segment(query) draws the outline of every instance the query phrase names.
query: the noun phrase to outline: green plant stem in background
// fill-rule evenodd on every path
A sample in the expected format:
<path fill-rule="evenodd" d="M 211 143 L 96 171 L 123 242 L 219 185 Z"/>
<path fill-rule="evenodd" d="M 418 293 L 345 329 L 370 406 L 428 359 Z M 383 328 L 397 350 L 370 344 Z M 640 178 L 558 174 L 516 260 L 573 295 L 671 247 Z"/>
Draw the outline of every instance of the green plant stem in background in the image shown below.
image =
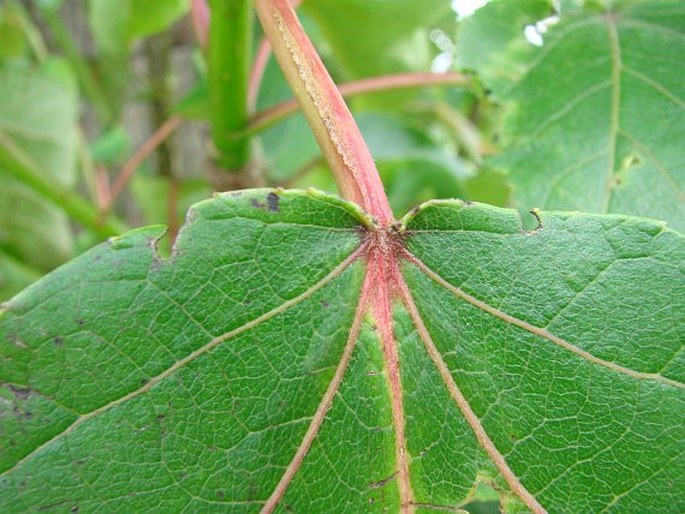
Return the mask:
<path fill-rule="evenodd" d="M 73 40 L 68 30 L 64 25 L 56 10 L 50 9 L 43 9 L 45 21 L 58 45 L 65 54 L 77 77 L 79 85 L 90 100 L 97 114 L 99 120 L 104 126 L 108 126 L 113 120 L 113 112 L 104 94 L 94 78 L 88 65 Z"/>
<path fill-rule="evenodd" d="M 103 220 L 101 214 L 91 205 L 76 194 L 62 187 L 56 182 L 48 180 L 31 158 L 15 145 L 12 140 L 0 131 L 0 162 L 10 174 L 33 190 L 63 209 L 69 216 L 101 237 L 107 237 L 119 234 L 129 229 L 124 224 L 113 217 Z"/>
<path fill-rule="evenodd" d="M 19 14 L 19 21 L 24 32 L 30 47 L 38 60 L 41 61 L 47 58 L 49 54 L 40 32 L 32 22 L 24 6 L 20 2 L 12 1 L 10 4 L 13 9 Z"/>
<path fill-rule="evenodd" d="M 240 132 L 248 123 L 247 95 L 252 43 L 252 6 L 249 0 L 215 0 L 210 3 L 211 13 L 208 57 L 209 73 L 209 89 L 213 138 L 214 144 L 219 154 L 218 161 L 221 166 L 231 171 L 241 170 L 249 160 L 249 141 Z"/>

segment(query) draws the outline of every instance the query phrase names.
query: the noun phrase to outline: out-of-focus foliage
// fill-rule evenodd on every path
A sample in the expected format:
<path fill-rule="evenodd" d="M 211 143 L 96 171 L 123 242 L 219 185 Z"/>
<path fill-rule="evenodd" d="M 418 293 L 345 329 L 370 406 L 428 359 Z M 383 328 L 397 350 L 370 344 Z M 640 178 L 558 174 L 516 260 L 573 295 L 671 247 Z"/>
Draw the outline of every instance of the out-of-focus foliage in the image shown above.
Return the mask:
<path fill-rule="evenodd" d="M 434 69 L 460 71 L 470 76 L 470 85 L 421 87 L 365 94 L 349 100 L 374 156 L 397 215 L 431 197 L 456 197 L 523 209 L 542 207 L 640 214 L 667 220 L 679 229 L 683 222 L 683 160 L 682 70 L 677 57 L 682 51 L 682 5 L 677 0 L 607 1 L 495 0 L 461 21 L 449 0 L 414 1 L 305 0 L 299 10 L 303 23 L 337 82 Z M 228 175 L 214 165 L 215 150 L 211 147 L 205 54 L 194 35 L 189 1 L 183 0 L 29 0 L 6 0 L 0 8 L 0 135 L 2 186 L 0 193 L 0 296 L 5 299 L 29 282 L 103 238 L 71 213 L 58 198 L 47 198 L 13 168 L 12 143 L 31 156 L 43 177 L 79 196 L 106 220 L 114 214 L 131 227 L 155 222 L 178 226 L 188 205 L 213 190 L 259 186 L 318 187 L 335 192 L 335 185 L 301 114 L 295 114 L 251 135 L 251 160 L 242 173 Z M 110 207 L 107 193 L 131 155 L 171 116 L 181 116 L 183 124 L 151 153 Z M 257 99 L 257 113 L 292 97 L 272 57 L 267 64 Z M 623 65 L 617 74 L 610 35 L 615 26 Z M 608 183 L 613 189 L 608 204 L 600 200 Z M 659 132 L 643 116 L 661 120 Z M 531 137 L 531 127 L 543 127 Z"/>

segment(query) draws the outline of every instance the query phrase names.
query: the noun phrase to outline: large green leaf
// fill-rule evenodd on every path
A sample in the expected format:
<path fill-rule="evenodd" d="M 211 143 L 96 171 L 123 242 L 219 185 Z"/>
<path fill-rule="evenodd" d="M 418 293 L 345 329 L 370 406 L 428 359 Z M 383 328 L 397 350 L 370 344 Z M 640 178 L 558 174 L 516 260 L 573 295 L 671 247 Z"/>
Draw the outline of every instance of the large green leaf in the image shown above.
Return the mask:
<path fill-rule="evenodd" d="M 679 0 L 651 0 L 638 2 L 621 2 L 610 12 L 572 11 L 547 33 L 543 47 L 522 52 L 519 44 L 513 44 L 508 69 L 512 73 L 506 81 L 500 78 L 490 80 L 499 98 L 509 103 L 509 115 L 502 134 L 505 152 L 493 162 L 509 171 L 517 203 L 521 206 L 634 214 L 665 220 L 678 230 L 685 229 L 685 115 L 685 69 L 682 65 L 685 33 L 685 4 Z M 478 27 L 484 32 L 489 19 L 491 29 L 500 26 L 507 11 L 505 2 L 495 2 L 482 11 Z"/>
<path fill-rule="evenodd" d="M 0 511 L 122 511 L 258 512 L 261 508 L 300 512 L 398 511 L 402 501 L 446 511 L 467 503 L 478 481 L 495 485 L 512 509 L 542 506 L 552 512 L 683 512 L 685 420 L 683 341 L 685 334 L 685 240 L 662 224 L 634 217 L 543 213 L 541 228 L 524 233 L 515 211 L 453 201 L 433 201 L 412 212 L 393 228 L 379 229 L 353 205 L 320 193 L 261 189 L 221 195 L 192 207 L 170 260 L 161 259 L 154 249 L 163 227 L 139 229 L 94 248 L 6 303 L 0 316 Z"/>

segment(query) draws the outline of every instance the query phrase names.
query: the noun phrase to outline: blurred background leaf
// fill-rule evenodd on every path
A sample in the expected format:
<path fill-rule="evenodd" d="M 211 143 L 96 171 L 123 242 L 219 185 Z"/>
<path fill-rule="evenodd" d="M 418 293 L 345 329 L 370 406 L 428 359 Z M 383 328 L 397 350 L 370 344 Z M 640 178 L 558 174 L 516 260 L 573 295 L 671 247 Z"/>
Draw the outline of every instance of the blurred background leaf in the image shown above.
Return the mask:
<path fill-rule="evenodd" d="M 66 187 L 73 187 L 76 180 L 76 125 L 78 114 L 78 99 L 76 85 L 64 62 L 52 58 L 35 69 L 0 69 L 0 153 L 12 147 L 31 158 L 42 172 L 56 182 Z M 26 185 L 16 180 L 4 163 L 0 163 L 0 247 L 5 263 L 0 269 L 0 295 L 7 296 L 39 275 L 70 258 L 74 239 L 67 218 L 59 208 L 49 203 Z"/>

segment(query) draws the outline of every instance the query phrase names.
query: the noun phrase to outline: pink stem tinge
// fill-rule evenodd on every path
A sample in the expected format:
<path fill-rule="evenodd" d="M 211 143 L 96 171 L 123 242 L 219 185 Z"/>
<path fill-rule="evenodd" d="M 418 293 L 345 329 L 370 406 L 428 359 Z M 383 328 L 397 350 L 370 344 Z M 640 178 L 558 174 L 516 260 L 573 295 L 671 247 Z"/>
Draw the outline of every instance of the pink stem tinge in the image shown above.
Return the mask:
<path fill-rule="evenodd" d="M 210 16 L 209 8 L 206 0 L 190 0 L 191 14 L 193 25 L 198 42 L 200 46 L 203 50 L 207 48 L 209 34 Z"/>
<path fill-rule="evenodd" d="M 271 52 L 271 47 L 267 38 L 262 38 L 259 45 L 250 75 L 248 89 L 248 111 L 253 114 L 256 110 L 258 97 L 263 77 Z M 302 0 L 291 0 L 290 4 L 294 10 L 298 7 Z"/>
<path fill-rule="evenodd" d="M 128 161 L 124 164 L 111 189 L 110 201 L 105 210 L 108 210 L 118 197 L 123 191 L 126 185 L 133 176 L 140 165 L 155 149 L 162 142 L 181 124 L 182 118 L 175 116 L 170 118 L 160 126 L 154 134 L 147 140 L 142 145 Z"/>
<path fill-rule="evenodd" d="M 320 147 L 330 166 L 343 197 L 358 204 L 374 217 L 383 227 L 391 224 L 394 219 L 381 180 L 370 152 L 347 106 L 287 0 L 254 0 L 254 4 L 266 35 L 270 42 L 275 55 L 295 95 L 298 99 Z"/>
<path fill-rule="evenodd" d="M 469 83 L 468 78 L 458 72 L 441 73 L 441 74 L 425 72 L 410 72 L 357 80 L 339 85 L 338 89 L 344 98 L 365 94 L 396 89 L 403 89 L 441 85 L 455 85 L 460 84 L 465 85 Z M 248 128 L 250 132 L 263 129 L 297 111 L 299 107 L 298 101 L 294 99 L 285 101 L 258 113 L 251 120 Z"/>

